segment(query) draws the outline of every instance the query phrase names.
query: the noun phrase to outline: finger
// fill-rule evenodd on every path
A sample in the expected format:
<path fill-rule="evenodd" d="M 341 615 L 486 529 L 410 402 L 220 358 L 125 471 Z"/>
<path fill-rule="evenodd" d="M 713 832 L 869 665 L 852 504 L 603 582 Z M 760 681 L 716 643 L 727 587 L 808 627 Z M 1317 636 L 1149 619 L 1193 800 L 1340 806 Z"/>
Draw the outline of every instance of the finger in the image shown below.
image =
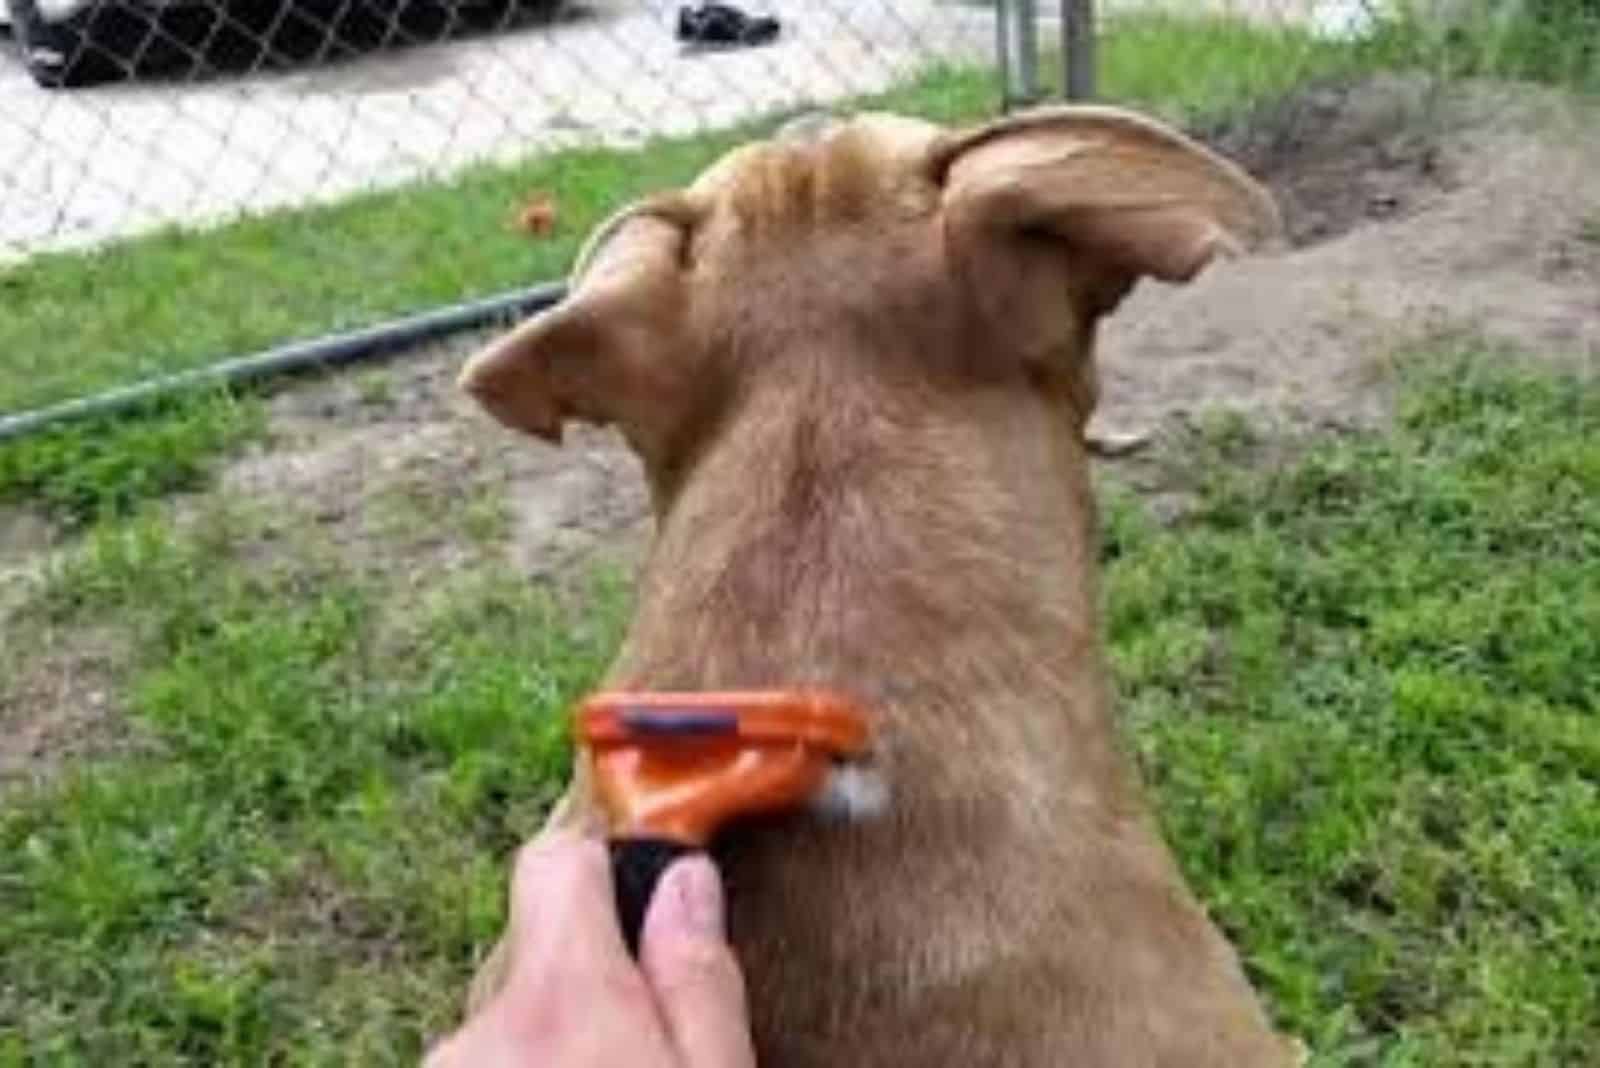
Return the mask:
<path fill-rule="evenodd" d="M 602 842 L 567 831 L 551 831 L 528 843 L 519 853 L 512 884 L 511 937 L 513 945 L 510 982 L 514 983 L 545 962 L 558 962 L 566 975 L 604 975 L 631 968 L 616 914 L 609 856 Z"/>
<path fill-rule="evenodd" d="M 641 943 L 641 962 L 675 1046 L 686 1068 L 754 1068 L 742 973 L 726 939 L 723 895 L 720 877 L 708 857 L 698 855 L 676 861 L 663 876 L 646 915 Z"/>

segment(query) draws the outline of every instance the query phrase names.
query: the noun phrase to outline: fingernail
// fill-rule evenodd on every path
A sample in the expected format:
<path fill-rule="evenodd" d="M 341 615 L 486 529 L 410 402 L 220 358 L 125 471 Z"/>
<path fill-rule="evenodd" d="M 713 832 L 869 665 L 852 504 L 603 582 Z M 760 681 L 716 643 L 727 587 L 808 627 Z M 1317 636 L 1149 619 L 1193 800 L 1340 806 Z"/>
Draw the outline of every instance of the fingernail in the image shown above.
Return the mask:
<path fill-rule="evenodd" d="M 677 861 L 669 868 L 657 893 L 659 899 L 653 907 L 661 909 L 658 921 L 667 929 L 702 938 L 721 939 L 725 937 L 724 895 L 719 874 L 708 857 L 694 856 Z"/>

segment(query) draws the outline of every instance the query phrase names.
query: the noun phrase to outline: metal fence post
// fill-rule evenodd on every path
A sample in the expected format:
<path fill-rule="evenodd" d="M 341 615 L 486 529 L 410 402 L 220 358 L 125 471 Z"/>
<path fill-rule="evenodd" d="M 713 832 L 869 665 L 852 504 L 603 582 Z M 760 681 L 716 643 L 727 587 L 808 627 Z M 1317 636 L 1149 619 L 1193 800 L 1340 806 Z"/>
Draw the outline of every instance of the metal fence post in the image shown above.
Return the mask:
<path fill-rule="evenodd" d="M 1097 95 L 1095 21 L 1093 0 L 1062 0 L 1062 76 L 1063 96 L 1070 101 L 1090 101 Z"/>
<path fill-rule="evenodd" d="M 996 7 L 997 33 L 997 55 L 1002 84 L 1003 105 L 1006 110 L 1038 103 L 1042 96 L 1039 87 L 1037 24 L 1035 0 L 998 0 Z"/>
<path fill-rule="evenodd" d="M 996 70 L 999 80 L 1002 111 L 1008 111 L 1010 107 L 1010 89 L 1012 82 L 1012 62 L 1008 26 L 1010 21 L 1009 10 L 1012 0 L 994 0 L 994 16 L 996 60 Z"/>

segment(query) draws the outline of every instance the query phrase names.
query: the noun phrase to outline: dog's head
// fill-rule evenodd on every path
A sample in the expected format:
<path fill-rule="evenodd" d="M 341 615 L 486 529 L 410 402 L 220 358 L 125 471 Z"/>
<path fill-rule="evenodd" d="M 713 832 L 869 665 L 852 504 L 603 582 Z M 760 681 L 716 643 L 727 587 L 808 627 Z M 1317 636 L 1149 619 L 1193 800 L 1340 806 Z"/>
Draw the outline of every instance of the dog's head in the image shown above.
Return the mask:
<path fill-rule="evenodd" d="M 773 140 L 740 147 L 713 164 L 690 187 L 631 204 L 598 229 L 578 259 L 566 301 L 499 338 L 466 365 L 461 384 L 504 424 L 556 442 L 567 419 L 616 425 L 641 457 L 658 492 L 679 482 L 744 399 L 782 389 L 786 405 L 825 404 L 845 391 L 1007 388 L 1058 407 L 1080 428 L 1094 404 L 1093 327 L 1143 277 L 1186 282 L 1216 257 L 1257 246 L 1278 232 L 1279 218 L 1270 197 L 1238 168 L 1164 126 L 1124 111 L 1093 106 L 1044 109 L 959 132 L 888 114 L 794 122 Z M 831 381 L 830 391 L 805 387 L 821 377 Z"/>

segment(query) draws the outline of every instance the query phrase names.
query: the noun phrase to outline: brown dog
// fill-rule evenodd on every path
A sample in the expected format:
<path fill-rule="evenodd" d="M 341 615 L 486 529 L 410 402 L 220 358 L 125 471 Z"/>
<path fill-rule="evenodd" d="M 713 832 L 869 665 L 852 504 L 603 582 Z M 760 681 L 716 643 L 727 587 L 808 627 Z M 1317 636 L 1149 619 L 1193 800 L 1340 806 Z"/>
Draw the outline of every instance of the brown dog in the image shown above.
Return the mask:
<path fill-rule="evenodd" d="M 746 967 L 760 1061 L 766 1068 L 918 1066 L 1272 1066 L 1296 1063 L 1293 1044 L 1273 1034 L 1228 945 L 1184 886 L 1115 738 L 1099 633 L 1095 516 L 1084 428 L 1096 398 L 1095 327 L 1141 277 L 1185 282 L 1219 254 L 1257 245 L 1279 229 L 1271 198 L 1238 169 L 1166 128 L 1113 108 L 1046 109 L 960 133 L 885 114 L 826 124 L 730 153 L 685 190 L 635 204 L 602 227 L 578 262 L 571 297 L 492 344 L 465 367 L 462 384 L 503 423 L 556 442 L 567 418 L 618 426 L 644 465 L 658 526 L 632 625 L 607 687 L 687 690 L 825 685 L 859 696 L 872 709 L 878 762 L 893 794 L 886 813 L 842 827 L 801 820 L 734 838 L 724 852 L 735 942 Z M 556 820 L 593 820 L 581 773 Z"/>

